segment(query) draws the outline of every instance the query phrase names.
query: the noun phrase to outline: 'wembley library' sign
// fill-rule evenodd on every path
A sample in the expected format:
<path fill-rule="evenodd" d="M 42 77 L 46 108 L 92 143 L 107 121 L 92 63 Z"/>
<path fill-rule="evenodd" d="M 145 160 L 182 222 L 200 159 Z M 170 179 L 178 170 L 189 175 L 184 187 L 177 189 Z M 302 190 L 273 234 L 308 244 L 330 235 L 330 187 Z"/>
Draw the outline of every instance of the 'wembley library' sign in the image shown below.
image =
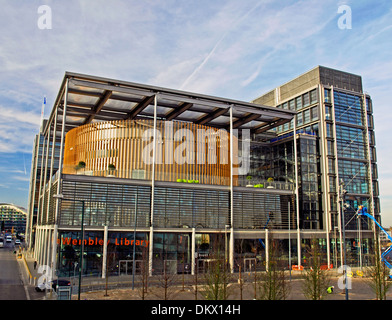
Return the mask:
<path fill-rule="evenodd" d="M 134 245 L 148 247 L 149 241 L 147 240 L 135 240 L 137 241 L 126 239 L 128 238 L 122 238 L 118 239 L 116 238 L 113 242 L 112 238 L 107 240 L 107 244 L 108 246 L 111 242 L 115 245 L 119 245 L 132 246 Z M 60 240 L 61 239 L 57 239 L 57 244 L 70 245 L 81 245 L 82 243 L 82 239 L 76 239 L 69 237 L 65 237 Z M 104 240 L 100 239 L 96 237 L 94 238 L 89 237 L 85 239 L 84 240 L 84 245 L 97 246 L 101 246 L 104 244 Z"/>

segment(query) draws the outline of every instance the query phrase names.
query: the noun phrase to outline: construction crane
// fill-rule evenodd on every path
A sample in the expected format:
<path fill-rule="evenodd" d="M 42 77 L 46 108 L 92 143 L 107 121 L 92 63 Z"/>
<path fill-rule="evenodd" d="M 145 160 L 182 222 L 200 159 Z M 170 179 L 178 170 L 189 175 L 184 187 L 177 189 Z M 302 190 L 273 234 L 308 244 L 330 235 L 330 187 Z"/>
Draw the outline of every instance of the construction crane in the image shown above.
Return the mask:
<path fill-rule="evenodd" d="M 362 215 L 367 217 L 374 221 L 376 225 L 380 228 L 380 230 L 384 232 L 390 241 L 391 242 L 392 242 L 392 238 L 389 234 L 378 222 L 374 217 L 367 212 L 367 208 L 363 206 L 359 206 L 358 209 L 357 213 L 358 215 Z M 386 259 L 386 257 L 392 250 L 392 245 L 391 245 L 382 253 L 381 258 L 381 259 L 386 266 L 391 270 L 392 270 L 392 266 L 390 262 Z M 389 277 L 392 278 L 392 276 L 390 273 Z"/>

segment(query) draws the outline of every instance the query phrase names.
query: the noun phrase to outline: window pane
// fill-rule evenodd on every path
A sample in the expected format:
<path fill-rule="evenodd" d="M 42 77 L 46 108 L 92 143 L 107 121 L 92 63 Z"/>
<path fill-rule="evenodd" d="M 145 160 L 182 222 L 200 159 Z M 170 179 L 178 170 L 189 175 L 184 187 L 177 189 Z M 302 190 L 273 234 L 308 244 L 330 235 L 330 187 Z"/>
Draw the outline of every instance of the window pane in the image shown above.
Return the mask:
<path fill-rule="evenodd" d="M 304 124 L 306 124 L 310 122 L 310 109 L 306 110 L 304 112 Z"/>
<path fill-rule="evenodd" d="M 330 103 L 331 101 L 330 89 L 324 89 L 324 101 Z"/>
<path fill-rule="evenodd" d="M 303 118 L 302 113 L 298 113 L 297 116 L 297 126 L 301 126 L 303 123 Z"/>
<path fill-rule="evenodd" d="M 310 94 L 311 102 L 312 104 L 317 102 L 318 98 L 317 100 L 317 90 L 315 89 L 311 91 Z"/>
<path fill-rule="evenodd" d="M 298 110 L 302 108 L 302 97 L 300 96 L 296 98 L 296 109 Z"/>
<path fill-rule="evenodd" d="M 305 107 L 309 105 L 310 103 L 310 98 L 309 93 L 305 93 L 303 96 L 303 106 Z"/>

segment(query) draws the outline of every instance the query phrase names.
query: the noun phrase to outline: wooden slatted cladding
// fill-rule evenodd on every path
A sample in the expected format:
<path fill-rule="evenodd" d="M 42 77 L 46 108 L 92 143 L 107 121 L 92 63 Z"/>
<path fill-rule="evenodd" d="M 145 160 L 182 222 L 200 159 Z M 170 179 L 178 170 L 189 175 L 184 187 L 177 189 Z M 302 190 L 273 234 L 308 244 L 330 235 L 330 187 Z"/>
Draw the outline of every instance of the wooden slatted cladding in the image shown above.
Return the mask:
<path fill-rule="evenodd" d="M 153 135 L 153 120 L 118 120 L 84 125 L 71 130 L 66 134 L 63 172 L 67 174 L 81 174 L 99 176 L 105 176 L 109 175 L 121 178 L 152 180 Z M 187 122 L 157 121 L 157 128 L 155 172 L 155 180 L 162 181 L 180 181 L 207 184 L 230 185 L 230 135 L 227 131 Z M 81 162 L 85 162 L 85 167 L 77 166 Z M 236 151 L 234 157 L 235 164 L 238 156 Z M 108 165 L 114 165 L 115 169 L 110 169 Z"/>

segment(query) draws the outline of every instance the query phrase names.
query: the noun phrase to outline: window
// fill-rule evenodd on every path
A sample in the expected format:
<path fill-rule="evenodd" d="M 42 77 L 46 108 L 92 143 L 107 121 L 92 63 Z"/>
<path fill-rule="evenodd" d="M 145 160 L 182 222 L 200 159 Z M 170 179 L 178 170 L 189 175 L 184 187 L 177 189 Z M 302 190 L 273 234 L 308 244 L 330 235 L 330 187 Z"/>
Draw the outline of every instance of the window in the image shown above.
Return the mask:
<path fill-rule="evenodd" d="M 333 177 L 330 177 L 329 180 L 329 191 L 332 192 L 336 192 L 336 187 L 335 180 L 337 180 Z"/>
<path fill-rule="evenodd" d="M 373 116 L 372 115 L 368 115 L 368 126 L 371 130 L 372 129 L 374 125 L 373 124 Z"/>
<path fill-rule="evenodd" d="M 317 96 L 317 90 L 315 89 L 310 92 L 310 96 L 311 104 L 316 103 L 318 101 Z"/>
<path fill-rule="evenodd" d="M 358 128 L 354 128 L 338 125 L 336 127 L 338 155 L 342 157 L 361 159 L 366 159 L 366 155 L 365 152 L 366 148 L 365 135 L 365 131 Z"/>
<path fill-rule="evenodd" d="M 297 126 L 301 126 L 303 123 L 303 117 L 302 113 L 298 113 L 297 116 Z"/>
<path fill-rule="evenodd" d="M 302 108 L 302 97 L 300 96 L 295 99 L 296 101 L 296 109 L 298 110 Z"/>
<path fill-rule="evenodd" d="M 377 179 L 378 177 L 377 169 L 377 165 L 373 163 L 371 167 L 372 167 L 372 177 L 373 179 Z"/>
<path fill-rule="evenodd" d="M 303 96 L 303 106 L 305 107 L 309 105 L 310 103 L 310 95 L 309 93 L 305 93 Z"/>
<path fill-rule="evenodd" d="M 333 211 L 337 211 L 337 200 L 336 196 L 332 195 L 330 197 L 330 210 Z"/>
<path fill-rule="evenodd" d="M 337 122 L 342 122 L 359 125 L 363 125 L 362 120 L 363 120 L 362 113 L 362 102 L 361 97 L 340 92 L 335 91 L 334 94 L 335 118 Z"/>
<path fill-rule="evenodd" d="M 334 155 L 334 146 L 332 141 L 328 140 L 327 143 L 327 154 L 330 155 Z"/>
<path fill-rule="evenodd" d="M 375 144 L 374 133 L 373 131 L 369 131 L 369 144 L 373 144 L 373 145 Z"/>
<path fill-rule="evenodd" d="M 326 136 L 331 138 L 332 136 L 332 124 L 328 123 L 326 123 Z"/>
<path fill-rule="evenodd" d="M 328 103 L 331 103 L 331 93 L 330 89 L 324 89 L 324 101 Z"/>
<path fill-rule="evenodd" d="M 132 172 L 131 177 L 132 175 L 132 179 L 141 179 L 145 180 L 146 179 L 145 176 L 145 170 L 139 169 L 133 169 Z"/>
<path fill-rule="evenodd" d="M 331 111 L 332 113 L 332 108 L 329 106 L 325 106 L 325 119 L 328 120 L 332 120 L 332 116 Z"/>
<path fill-rule="evenodd" d="M 346 190 L 350 193 L 363 193 L 365 194 L 369 192 L 367 163 L 363 162 L 347 160 L 339 160 L 338 164 L 339 174 L 339 178 L 343 179 L 346 183 Z"/>
<path fill-rule="evenodd" d="M 305 124 L 309 123 L 311 119 L 310 116 L 310 109 L 306 110 L 305 110 L 303 114 L 304 121 L 304 125 Z"/>
<path fill-rule="evenodd" d="M 366 107 L 368 112 L 372 112 L 372 107 L 371 100 L 368 98 L 366 98 Z"/>
<path fill-rule="evenodd" d="M 289 109 L 291 110 L 295 110 L 295 101 L 294 100 L 290 100 L 289 103 Z"/>
<path fill-rule="evenodd" d="M 328 172 L 334 174 L 335 172 L 335 163 L 334 159 L 329 158 L 328 161 Z"/>
<path fill-rule="evenodd" d="M 311 120 L 313 121 L 318 120 L 318 108 L 317 106 L 312 108 L 311 109 Z"/>

